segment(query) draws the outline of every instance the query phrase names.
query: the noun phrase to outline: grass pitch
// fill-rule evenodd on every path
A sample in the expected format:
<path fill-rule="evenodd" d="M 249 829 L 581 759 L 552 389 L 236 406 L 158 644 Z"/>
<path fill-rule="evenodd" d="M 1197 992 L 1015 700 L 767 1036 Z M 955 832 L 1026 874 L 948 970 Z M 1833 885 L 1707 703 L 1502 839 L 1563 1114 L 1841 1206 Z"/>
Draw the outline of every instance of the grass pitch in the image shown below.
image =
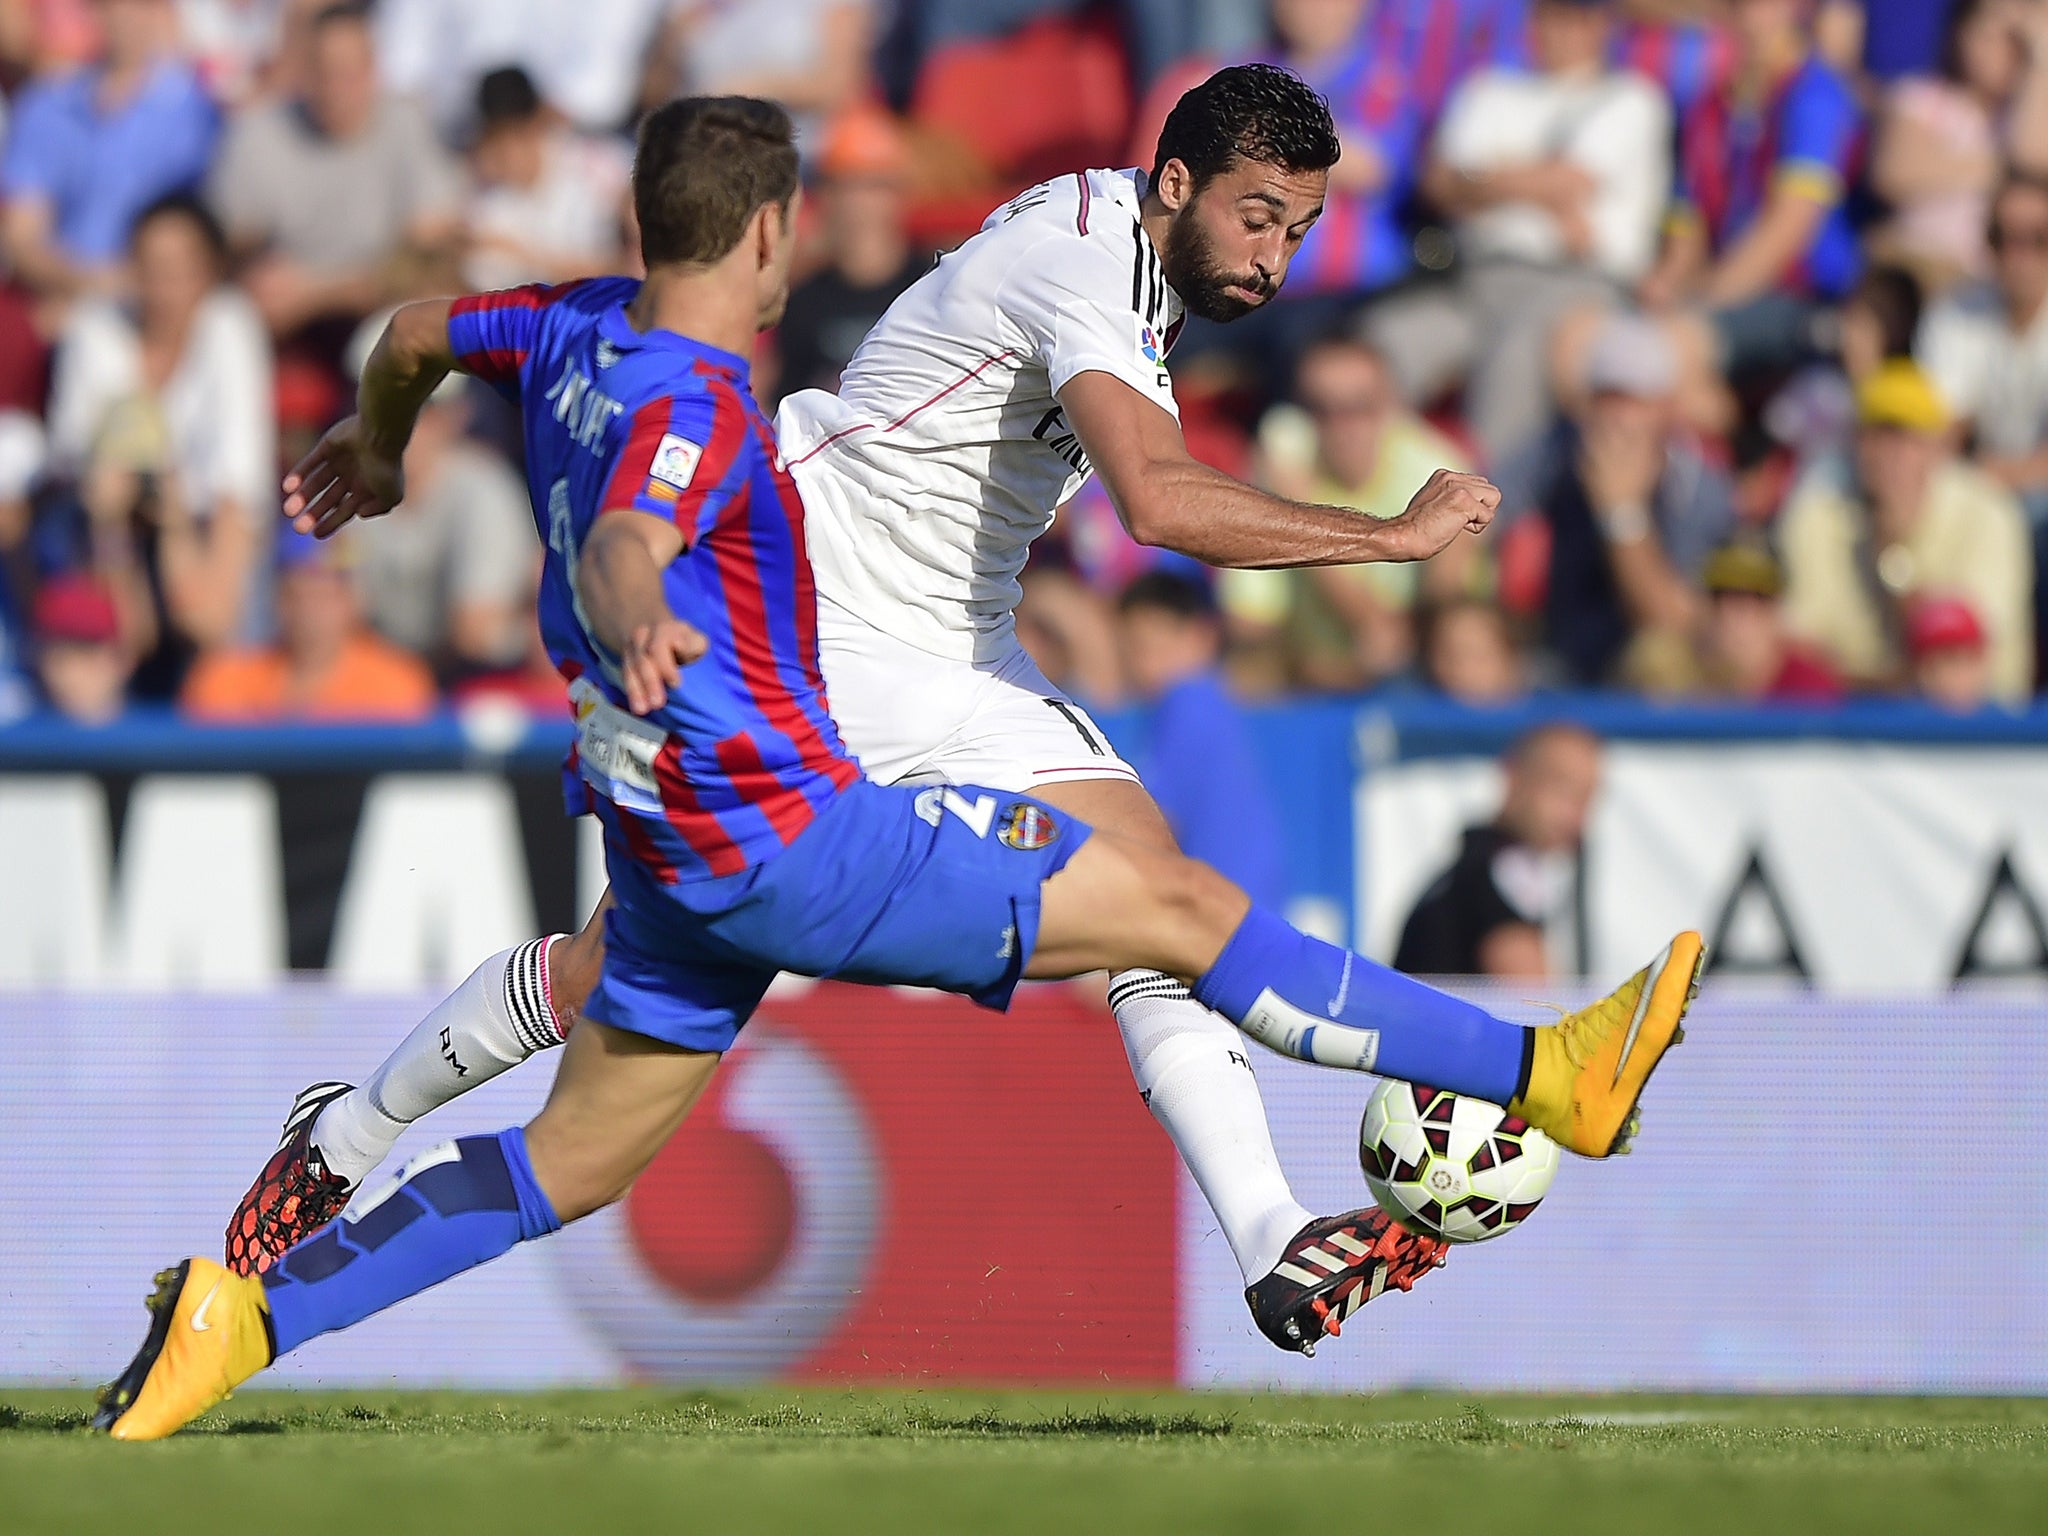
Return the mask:
<path fill-rule="evenodd" d="M 1473 1398 L 1399 1394 L 1371 1398 L 778 1390 L 721 1393 L 595 1392 L 536 1395 L 246 1392 L 170 1443 L 125 1447 L 82 1432 L 85 1394 L 0 1391 L 0 1532 L 135 1532 L 151 1536 L 256 1531 L 357 1536 L 666 1531 L 1059 1533 L 1414 1532 L 1421 1536 L 1625 1533 L 1938 1532 L 1945 1536 L 2048 1530 L 2048 1400 Z"/>

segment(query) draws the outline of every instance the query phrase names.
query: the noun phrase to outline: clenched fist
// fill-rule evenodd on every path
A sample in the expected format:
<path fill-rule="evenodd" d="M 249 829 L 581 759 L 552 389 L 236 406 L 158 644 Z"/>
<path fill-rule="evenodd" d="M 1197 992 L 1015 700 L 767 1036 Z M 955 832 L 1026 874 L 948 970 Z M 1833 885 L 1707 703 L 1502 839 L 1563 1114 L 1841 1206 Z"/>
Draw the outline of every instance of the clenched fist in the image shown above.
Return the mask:
<path fill-rule="evenodd" d="M 1388 560 L 1411 561 L 1428 559 L 1446 548 L 1462 532 L 1481 533 L 1491 524 L 1500 503 L 1502 492 L 1482 476 L 1439 468 L 1411 500 L 1405 511 L 1385 525 L 1391 537 Z"/>

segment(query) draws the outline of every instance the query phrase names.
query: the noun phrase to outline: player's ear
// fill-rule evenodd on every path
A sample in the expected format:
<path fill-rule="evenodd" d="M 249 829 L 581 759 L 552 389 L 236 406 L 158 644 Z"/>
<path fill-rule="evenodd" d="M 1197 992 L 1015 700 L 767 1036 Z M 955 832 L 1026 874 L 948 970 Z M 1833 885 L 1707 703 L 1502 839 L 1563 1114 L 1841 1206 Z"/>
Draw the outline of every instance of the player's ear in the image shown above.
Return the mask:
<path fill-rule="evenodd" d="M 1191 201 L 1194 194 L 1193 176 L 1186 164 L 1176 156 L 1166 161 L 1152 190 L 1170 211 L 1177 211 Z"/>

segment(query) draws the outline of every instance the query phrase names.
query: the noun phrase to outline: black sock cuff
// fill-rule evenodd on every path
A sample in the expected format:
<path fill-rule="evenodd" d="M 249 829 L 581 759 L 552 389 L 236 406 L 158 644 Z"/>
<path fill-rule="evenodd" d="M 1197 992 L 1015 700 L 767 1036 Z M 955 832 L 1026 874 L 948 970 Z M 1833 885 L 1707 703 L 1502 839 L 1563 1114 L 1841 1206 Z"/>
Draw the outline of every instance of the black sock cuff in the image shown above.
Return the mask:
<path fill-rule="evenodd" d="M 1517 1075 L 1515 1092 L 1513 1096 L 1516 1100 L 1525 1099 L 1530 1087 L 1533 1070 L 1534 1044 L 1537 1030 L 1530 1028 L 1523 1031 L 1520 1062 Z"/>
<path fill-rule="evenodd" d="M 550 935 L 523 944 L 514 951 L 507 966 L 504 997 L 507 1012 L 522 1044 L 531 1055 L 562 1044 L 562 1036 L 548 996 L 545 968 L 546 947 L 554 936 Z"/>

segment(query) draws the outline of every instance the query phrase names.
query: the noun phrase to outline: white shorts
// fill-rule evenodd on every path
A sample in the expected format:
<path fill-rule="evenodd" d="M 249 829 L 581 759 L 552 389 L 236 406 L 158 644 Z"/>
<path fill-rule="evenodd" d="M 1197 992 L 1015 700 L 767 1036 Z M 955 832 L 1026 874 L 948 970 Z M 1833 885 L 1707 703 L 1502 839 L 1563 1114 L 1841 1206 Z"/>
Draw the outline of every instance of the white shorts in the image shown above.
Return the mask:
<path fill-rule="evenodd" d="M 822 596 L 819 602 L 819 652 L 830 708 L 843 740 L 868 777 L 882 783 L 980 784 L 996 790 L 1028 792 L 1058 783 L 1100 779 L 1139 780 L 1084 710 L 1054 687 L 1020 644 L 988 661 L 972 662 L 941 657 L 892 637 Z"/>

